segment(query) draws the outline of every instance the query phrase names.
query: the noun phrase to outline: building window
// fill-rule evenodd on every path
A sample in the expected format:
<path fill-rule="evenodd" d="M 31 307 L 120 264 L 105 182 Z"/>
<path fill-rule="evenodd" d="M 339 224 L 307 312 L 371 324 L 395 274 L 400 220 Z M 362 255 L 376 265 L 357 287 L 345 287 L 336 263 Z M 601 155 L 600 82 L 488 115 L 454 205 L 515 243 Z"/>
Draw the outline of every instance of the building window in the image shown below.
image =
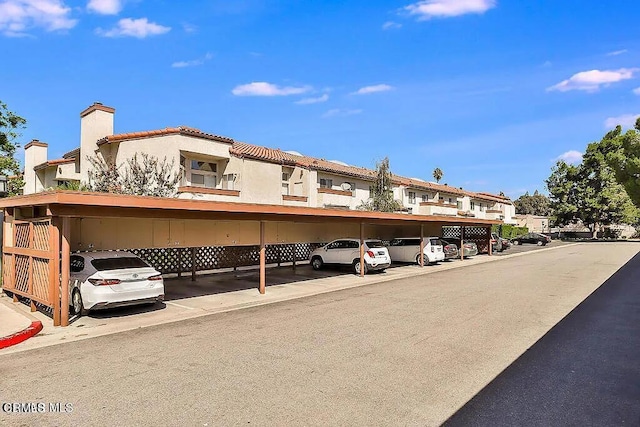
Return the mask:
<path fill-rule="evenodd" d="M 448 201 L 449 204 L 453 204 L 453 199 L 451 198 L 449 198 Z"/>
<path fill-rule="evenodd" d="M 282 195 L 290 195 L 290 188 L 289 184 L 290 174 L 287 172 L 282 172 L 282 177 L 281 191 Z"/>
<path fill-rule="evenodd" d="M 374 193 L 373 186 L 369 186 L 369 196 L 367 197 L 372 198 L 374 197 Z"/>
<path fill-rule="evenodd" d="M 458 210 L 462 210 L 463 207 L 462 202 L 463 201 L 457 201 L 457 208 Z"/>
<path fill-rule="evenodd" d="M 218 163 L 191 159 L 187 159 L 181 155 L 180 159 L 181 163 L 181 172 L 186 179 L 188 185 L 199 187 L 212 188 L 216 188 L 218 183 L 217 164 Z"/>
<path fill-rule="evenodd" d="M 416 200 L 416 193 L 414 192 L 409 192 L 408 195 L 409 199 L 409 203 L 411 204 L 415 204 Z"/>
<path fill-rule="evenodd" d="M 329 188 L 329 189 L 333 187 L 332 179 L 328 179 L 322 178 L 319 181 L 320 185 L 320 188 Z"/>
<path fill-rule="evenodd" d="M 470 203 L 470 208 L 471 210 L 475 210 L 475 203 L 476 202 L 472 201 Z"/>
<path fill-rule="evenodd" d="M 228 190 L 234 190 L 235 188 L 235 183 L 237 176 L 236 174 L 227 174 L 222 176 L 222 188 Z"/>
<path fill-rule="evenodd" d="M 422 202 L 428 202 L 428 194 L 423 194 L 422 197 Z"/>

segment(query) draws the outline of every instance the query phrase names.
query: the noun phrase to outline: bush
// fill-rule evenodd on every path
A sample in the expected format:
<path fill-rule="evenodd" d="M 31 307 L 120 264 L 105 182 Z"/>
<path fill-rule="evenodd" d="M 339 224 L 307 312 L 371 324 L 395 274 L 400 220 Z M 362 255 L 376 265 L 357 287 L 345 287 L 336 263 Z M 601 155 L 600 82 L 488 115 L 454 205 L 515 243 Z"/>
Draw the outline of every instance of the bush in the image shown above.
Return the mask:
<path fill-rule="evenodd" d="M 508 239 L 512 239 L 525 234 L 529 232 L 528 227 L 519 227 L 506 224 L 502 224 L 502 233 L 501 237 Z M 492 232 L 499 234 L 500 225 L 492 225 Z"/>

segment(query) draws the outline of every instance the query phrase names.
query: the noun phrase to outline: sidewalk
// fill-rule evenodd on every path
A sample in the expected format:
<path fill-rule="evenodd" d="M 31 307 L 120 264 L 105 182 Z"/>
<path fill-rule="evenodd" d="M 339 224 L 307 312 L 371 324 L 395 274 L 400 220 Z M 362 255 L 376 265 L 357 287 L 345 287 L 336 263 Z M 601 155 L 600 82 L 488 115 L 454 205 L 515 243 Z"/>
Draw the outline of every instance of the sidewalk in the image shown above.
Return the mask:
<path fill-rule="evenodd" d="M 255 287 L 232 292 L 218 293 L 165 301 L 164 306 L 144 307 L 135 307 L 101 312 L 97 311 L 87 316 L 76 318 L 72 316 L 69 327 L 53 327 L 51 319 L 41 312 L 29 313 L 29 307 L 23 304 L 11 303 L 11 299 L 5 296 L 0 301 L 4 301 L 4 305 L 11 304 L 14 311 L 24 314 L 25 319 L 34 317 L 44 325 L 44 331 L 21 345 L 0 350 L 0 355 L 107 335 L 196 318 L 219 313 L 291 300 L 346 289 L 400 279 L 431 274 L 454 269 L 512 258 L 577 245 L 571 244 L 557 247 L 547 248 L 501 256 L 478 256 L 462 261 L 458 260 L 425 267 L 410 265 L 388 269 L 385 274 L 370 274 L 362 278 L 349 273 L 315 279 L 268 286 L 265 295 L 260 295 Z M 173 279 L 166 279 L 165 288 L 177 284 Z M 206 286 L 206 276 L 197 280 Z M 242 276 L 249 276 L 256 272 L 242 272 Z M 246 277 L 247 280 L 257 283 L 254 278 Z M 273 271 L 267 274 L 268 282 L 270 275 L 275 276 Z M 0 312 L 0 319 L 4 318 L 4 312 Z M 184 279 L 188 287 L 189 279 Z"/>
<path fill-rule="evenodd" d="M 12 299 L 2 292 L 0 296 L 0 349 L 18 344 L 30 338 L 41 330 L 41 326 L 31 325 L 35 322 L 39 322 L 36 318 L 24 312 L 18 304 L 14 304 Z"/>

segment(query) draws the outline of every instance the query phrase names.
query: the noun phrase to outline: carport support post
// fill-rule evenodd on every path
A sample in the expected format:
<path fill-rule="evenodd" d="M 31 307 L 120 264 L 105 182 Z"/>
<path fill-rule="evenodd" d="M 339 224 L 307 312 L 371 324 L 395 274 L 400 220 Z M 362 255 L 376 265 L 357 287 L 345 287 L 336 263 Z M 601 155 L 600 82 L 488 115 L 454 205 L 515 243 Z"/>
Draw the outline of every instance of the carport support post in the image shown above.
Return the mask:
<path fill-rule="evenodd" d="M 69 326 L 69 287 L 70 265 L 70 217 L 62 217 L 61 261 L 61 326 Z"/>
<path fill-rule="evenodd" d="M 492 254 L 492 246 L 491 242 L 492 238 L 491 231 L 491 227 L 487 227 L 488 243 L 488 255 L 491 256 Z"/>
<path fill-rule="evenodd" d="M 260 273 L 259 290 L 260 294 L 265 294 L 266 274 L 266 258 L 265 235 L 265 221 L 260 221 Z"/>
<path fill-rule="evenodd" d="M 191 250 L 191 260 L 192 264 L 191 275 L 191 280 L 194 281 L 196 280 L 196 247 L 192 247 Z"/>
<path fill-rule="evenodd" d="M 464 258 L 464 231 L 465 227 L 460 225 L 461 229 L 460 250 L 460 259 L 463 260 Z"/>
<path fill-rule="evenodd" d="M 422 223 L 420 226 L 420 266 L 424 268 L 424 226 Z"/>
<path fill-rule="evenodd" d="M 362 221 L 360 224 L 360 277 L 364 277 L 365 271 L 364 250 L 364 224 Z"/>

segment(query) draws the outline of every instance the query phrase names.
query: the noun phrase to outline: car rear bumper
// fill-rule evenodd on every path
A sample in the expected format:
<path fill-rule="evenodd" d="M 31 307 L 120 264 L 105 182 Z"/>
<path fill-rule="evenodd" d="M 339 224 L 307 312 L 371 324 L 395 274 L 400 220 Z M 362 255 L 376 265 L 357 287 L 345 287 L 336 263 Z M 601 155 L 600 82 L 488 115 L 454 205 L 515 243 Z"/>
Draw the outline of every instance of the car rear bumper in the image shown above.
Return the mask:
<path fill-rule="evenodd" d="M 378 270 L 382 270 L 390 267 L 391 263 L 389 262 L 385 262 L 383 263 L 371 264 L 367 263 L 367 268 L 370 270 L 374 270 L 374 271 Z"/>
<path fill-rule="evenodd" d="M 151 303 L 160 302 L 164 300 L 164 295 L 160 295 L 156 297 L 134 300 L 114 302 L 103 302 L 97 303 L 91 307 L 91 310 L 95 310 L 112 308 L 119 307 L 131 306 L 135 305 Z"/>
<path fill-rule="evenodd" d="M 81 292 L 83 303 L 85 309 L 93 309 L 132 305 L 157 301 L 162 301 L 164 297 L 164 286 L 162 282 L 151 287 L 117 292 L 113 290 L 108 286 L 96 286 L 86 283 L 81 286 Z"/>

